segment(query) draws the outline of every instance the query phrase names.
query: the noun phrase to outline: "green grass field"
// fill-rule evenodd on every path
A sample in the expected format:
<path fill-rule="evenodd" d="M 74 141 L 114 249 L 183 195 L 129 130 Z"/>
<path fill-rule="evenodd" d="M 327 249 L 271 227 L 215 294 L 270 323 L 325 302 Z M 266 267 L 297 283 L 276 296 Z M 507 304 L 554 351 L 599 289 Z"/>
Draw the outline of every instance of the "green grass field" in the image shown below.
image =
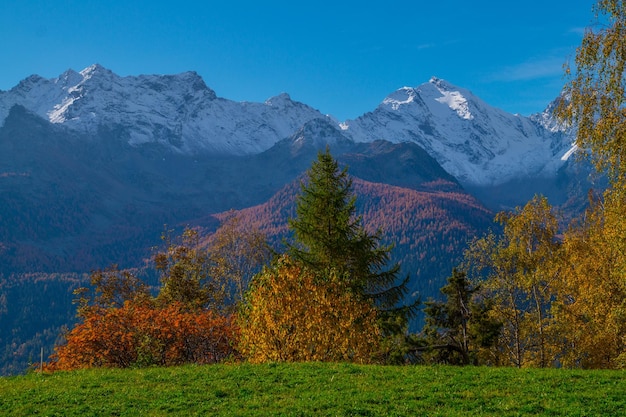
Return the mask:
<path fill-rule="evenodd" d="M 142 416 L 273 415 L 438 416 L 508 416 L 531 415 L 568 416 L 611 416 L 626 415 L 626 371 L 592 371 L 548 369 L 529 369 L 521 370 L 510 368 L 409 366 L 403 367 L 307 363 L 293 364 L 189 366 L 170 368 L 155 368 L 128 370 L 92 370 L 46 374 L 31 373 L 25 376 L 0 378 L 0 416 Z"/>

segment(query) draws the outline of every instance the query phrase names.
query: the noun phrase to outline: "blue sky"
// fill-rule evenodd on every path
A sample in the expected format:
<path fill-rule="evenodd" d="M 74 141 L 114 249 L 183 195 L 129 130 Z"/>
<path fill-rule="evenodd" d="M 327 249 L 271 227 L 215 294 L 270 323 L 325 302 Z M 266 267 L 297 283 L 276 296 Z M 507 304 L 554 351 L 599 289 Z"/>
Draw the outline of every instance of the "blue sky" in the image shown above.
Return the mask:
<path fill-rule="evenodd" d="M 120 75 L 171 74 L 192 70 L 198 72 L 218 96 L 239 101 L 262 101 L 282 92 L 340 120 L 355 118 L 375 108 L 389 93 L 403 86 L 417 86 L 435 76 L 470 90 L 487 102 L 507 111 L 526 115 L 540 111 L 559 94 L 563 83 L 562 64 L 573 57 L 584 29 L 593 23 L 593 0 L 531 0 L 512 2 L 438 0 L 336 1 L 211 1 L 58 0 L 54 1 L 19 0 L 0 0 L 0 90 L 7 90 L 32 73 L 53 79 L 69 68 L 80 70 L 97 62 Z"/>

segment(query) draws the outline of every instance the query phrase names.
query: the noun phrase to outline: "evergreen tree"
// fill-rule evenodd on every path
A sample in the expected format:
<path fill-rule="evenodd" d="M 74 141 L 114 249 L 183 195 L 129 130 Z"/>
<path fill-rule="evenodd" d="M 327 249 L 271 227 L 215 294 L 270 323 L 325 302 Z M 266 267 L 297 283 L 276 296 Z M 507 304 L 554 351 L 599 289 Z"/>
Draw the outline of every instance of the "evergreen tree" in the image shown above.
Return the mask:
<path fill-rule="evenodd" d="M 466 365 L 471 363 L 478 364 L 478 350 L 491 348 L 497 343 L 502 325 L 499 321 L 488 316 L 491 306 L 488 302 L 476 300 L 475 295 L 480 288 L 472 286 L 464 272 L 454 269 L 445 286 L 440 289 L 446 301 L 427 301 L 425 311 L 426 316 L 423 334 L 423 339 L 420 344 L 422 350 L 433 352 L 431 360 L 438 363 Z"/>
<path fill-rule="evenodd" d="M 394 264 L 389 269 L 385 268 L 390 259 L 389 255 L 392 247 L 380 245 L 381 233 L 369 234 L 363 226 L 361 216 L 355 216 L 356 197 L 352 192 L 352 181 L 348 175 L 347 168 L 340 169 L 327 147 L 325 152 L 319 152 L 309 171 L 307 181 L 302 183 L 301 194 L 297 197 L 296 218 L 290 220 L 289 224 L 294 233 L 296 244 L 289 246 L 289 253 L 292 258 L 301 262 L 313 271 L 318 271 L 320 276 L 328 276 L 328 271 L 333 270 L 347 281 L 346 285 L 357 296 L 372 300 L 380 312 L 393 312 L 407 318 L 415 306 L 397 310 L 398 304 L 406 294 L 408 277 L 398 285 L 399 264 Z"/>

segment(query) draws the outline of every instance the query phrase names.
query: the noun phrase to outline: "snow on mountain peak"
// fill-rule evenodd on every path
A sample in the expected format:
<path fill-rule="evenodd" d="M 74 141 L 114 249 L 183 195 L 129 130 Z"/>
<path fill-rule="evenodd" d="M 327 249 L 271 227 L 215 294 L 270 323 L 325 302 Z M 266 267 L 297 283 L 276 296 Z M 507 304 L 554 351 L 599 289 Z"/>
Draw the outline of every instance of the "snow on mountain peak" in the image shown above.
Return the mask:
<path fill-rule="evenodd" d="M 577 144 L 575 143 L 573 143 L 570 149 L 569 149 L 560 157 L 561 161 L 568 161 L 572 155 L 576 153 L 579 149 Z"/>
<path fill-rule="evenodd" d="M 60 76 L 55 80 L 56 83 L 64 88 L 69 88 L 70 86 L 74 86 L 80 83 L 84 79 L 84 75 L 71 69 L 69 69 Z"/>
<path fill-rule="evenodd" d="M 289 138 L 289 142 L 293 153 L 307 146 L 311 146 L 320 149 L 327 145 L 337 145 L 348 142 L 353 143 L 343 135 L 341 130 L 337 124 L 330 118 L 326 117 L 322 117 L 311 120 L 306 123 Z"/>
<path fill-rule="evenodd" d="M 444 81 L 434 77 L 430 79 L 430 83 L 437 87 L 438 91 L 441 93 L 441 97 L 434 99 L 438 102 L 446 105 L 455 112 L 461 119 L 471 120 L 475 117 L 470 112 L 468 101 L 460 91 Z"/>
<path fill-rule="evenodd" d="M 88 79 L 92 77 L 97 73 L 98 74 L 103 74 L 112 75 L 113 73 L 99 64 L 94 64 L 80 71 L 80 75 L 82 76 L 84 80 Z"/>
<path fill-rule="evenodd" d="M 569 126 L 565 123 L 559 120 L 554 115 L 558 106 L 560 105 L 562 101 L 568 102 L 569 98 L 564 95 L 566 94 L 560 93 L 562 94 L 550 103 L 548 105 L 544 111 L 530 116 L 531 119 L 541 125 L 545 128 L 553 132 L 566 131 L 571 130 Z"/>
<path fill-rule="evenodd" d="M 382 108 L 387 108 L 396 111 L 403 109 L 413 108 L 411 105 L 418 101 L 422 101 L 431 107 L 431 111 L 439 113 L 445 112 L 444 108 L 436 109 L 436 103 L 443 104 L 445 108 L 450 110 L 459 117 L 466 120 L 472 120 L 474 116 L 472 115 L 466 92 L 436 77 L 432 77 L 429 82 L 421 85 L 415 88 L 409 87 L 403 87 L 397 90 L 386 97 L 381 104 Z"/>
<path fill-rule="evenodd" d="M 382 105 L 391 107 L 394 110 L 398 110 L 401 106 L 406 105 L 412 103 L 415 99 L 416 95 L 416 91 L 412 88 L 408 87 L 402 87 L 389 95 L 383 100 Z"/>
<path fill-rule="evenodd" d="M 278 95 L 270 98 L 265 101 L 265 104 L 269 106 L 282 107 L 286 106 L 285 105 L 293 103 L 289 94 L 285 93 L 282 93 Z"/>
<path fill-rule="evenodd" d="M 444 90 L 448 91 L 453 90 L 459 90 L 460 88 L 454 85 L 443 79 L 439 78 L 435 76 L 432 76 L 428 82 L 428 84 L 431 84 L 435 86 L 440 90 Z"/>

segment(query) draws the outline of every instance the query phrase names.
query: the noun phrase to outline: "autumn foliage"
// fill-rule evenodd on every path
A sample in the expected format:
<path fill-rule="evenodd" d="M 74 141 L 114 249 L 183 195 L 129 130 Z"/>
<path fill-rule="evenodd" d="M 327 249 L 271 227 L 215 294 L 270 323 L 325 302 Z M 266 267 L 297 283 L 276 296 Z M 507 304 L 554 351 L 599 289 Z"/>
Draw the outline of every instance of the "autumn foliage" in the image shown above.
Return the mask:
<path fill-rule="evenodd" d="M 318 277 L 312 271 L 284 256 L 271 267 L 267 267 L 254 279 L 240 323 L 241 329 L 240 351 L 252 362 L 347 361 L 363 363 L 371 362 L 379 348 L 380 331 L 376 323 L 376 310 L 372 304 L 361 299 L 347 289 L 345 282 L 332 272 L 328 277 Z"/>
<path fill-rule="evenodd" d="M 563 365 L 570 367 L 597 368 L 626 368 L 626 239 L 626 224 L 623 217 L 626 209 L 626 200 L 623 194 L 613 190 L 606 193 L 602 202 L 593 201 L 584 221 L 567 231 L 563 244 L 563 264 L 560 271 L 561 279 L 557 288 L 557 296 L 552 309 L 554 315 L 555 329 L 560 334 L 562 342 L 560 361 Z"/>
<path fill-rule="evenodd" d="M 147 304 L 139 304 L 128 301 L 120 308 L 99 309 L 92 312 L 66 336 L 67 343 L 59 348 L 48 365 L 49 370 L 67 370 L 92 367 L 123 367 L 156 365 L 161 366 L 178 365 L 188 363 L 207 364 L 220 362 L 236 353 L 231 342 L 237 335 L 237 329 L 232 322 L 232 317 L 219 316 L 208 310 L 191 312 L 184 308 L 182 304 L 176 303 L 160 308 Z"/>
<path fill-rule="evenodd" d="M 157 296 L 153 297 L 145 283 L 130 270 L 120 270 L 115 266 L 91 274 L 91 288 L 81 288 L 76 291 L 77 312 L 80 322 L 65 335 L 66 343 L 58 347 L 50 359 L 48 370 L 66 370 L 93 367 L 168 366 L 189 363 L 204 364 L 220 362 L 227 358 L 238 356 L 235 349 L 238 331 L 233 315 L 222 313 L 223 286 L 221 281 L 212 280 L 209 274 L 208 256 L 197 245 L 197 231 L 188 229 L 183 232 L 180 243 L 168 240 L 165 250 L 155 255 L 156 270 L 161 272 L 162 285 Z"/>
<path fill-rule="evenodd" d="M 590 208 L 561 232 L 559 226 L 561 222 L 545 198 L 537 197 L 515 212 L 500 216 L 504 229 L 503 236 L 490 235 L 474 242 L 470 250 L 471 265 L 484 270 L 483 285 L 494 303 L 494 310 L 504 325 L 497 351 L 505 364 L 520 366 L 559 366 L 589 368 L 626 368 L 626 221 L 626 149 L 623 142 L 626 135 L 625 88 L 626 3 L 616 0 L 599 0 L 594 8 L 601 23 L 596 30 L 586 30 L 574 61 L 574 68 L 566 67 L 567 82 L 557 110 L 562 121 L 576 127 L 576 145 L 580 151 L 590 157 L 598 172 L 608 177 L 611 186 L 599 197 L 590 192 Z"/>
<path fill-rule="evenodd" d="M 626 368 L 626 274 L 626 242 L 623 238 L 626 234 L 623 214 L 626 207 L 626 199 L 622 190 L 609 188 L 600 200 L 594 198 L 584 216 L 571 224 L 565 232 L 558 234 L 557 217 L 545 198 L 537 197 L 514 212 L 498 216 L 504 223 L 504 232 L 502 236 L 489 235 L 474 242 L 468 252 L 469 266 L 487 272 L 480 278 L 483 293 L 493 304 L 492 316 L 502 321 L 503 328 L 493 356 L 498 358 L 495 363 L 520 367 L 533 366 L 559 366 L 589 368 Z"/>

